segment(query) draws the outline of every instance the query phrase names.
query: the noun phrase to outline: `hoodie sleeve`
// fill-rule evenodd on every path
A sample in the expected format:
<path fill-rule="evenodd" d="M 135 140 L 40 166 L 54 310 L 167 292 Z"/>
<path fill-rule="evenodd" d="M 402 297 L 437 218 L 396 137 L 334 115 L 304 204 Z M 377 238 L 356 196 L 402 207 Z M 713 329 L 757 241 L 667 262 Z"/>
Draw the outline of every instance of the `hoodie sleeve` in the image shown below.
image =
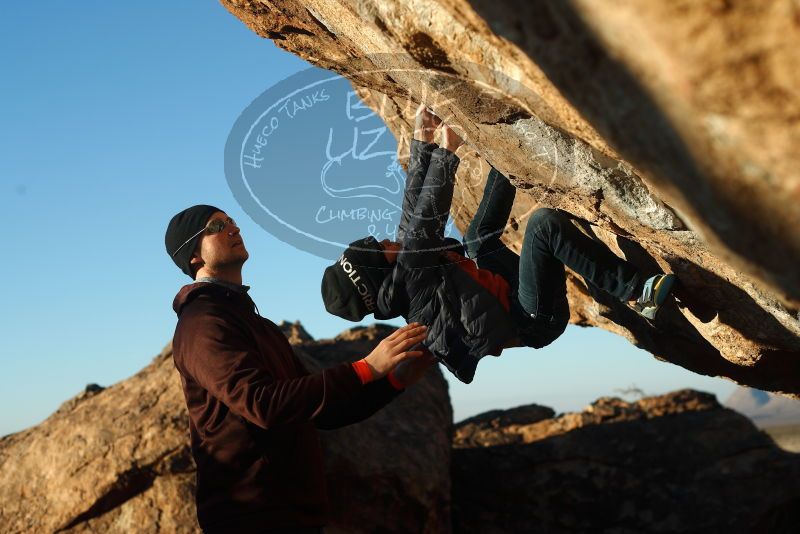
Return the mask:
<path fill-rule="evenodd" d="M 386 378 L 362 385 L 358 393 L 352 397 L 343 409 L 337 411 L 327 410 L 314 420 L 317 427 L 324 430 L 330 430 L 360 422 L 370 417 L 400 394 L 402 391 L 396 390 Z"/>
<path fill-rule="evenodd" d="M 329 409 L 323 410 L 314 421 L 317 428 L 324 430 L 332 430 L 360 422 L 370 417 L 404 391 L 396 389 L 386 377 L 378 380 L 363 384 L 349 400 L 344 402 L 340 409 L 335 410 Z M 293 354 L 294 361 L 298 372 L 303 375 L 310 375 L 298 356 Z M 353 363 L 348 363 L 352 368 Z M 283 335 L 279 330 L 279 335 Z"/>
<path fill-rule="evenodd" d="M 418 198 L 422 189 L 426 174 L 433 151 L 438 147 L 435 143 L 428 143 L 412 138 L 410 145 L 410 153 L 408 165 L 408 171 L 405 184 L 401 219 L 398 228 L 397 237 L 397 241 L 402 242 L 406 234 L 409 222 L 415 210 Z"/>
<path fill-rule="evenodd" d="M 428 254 L 419 252 L 443 247 L 444 232 L 452 202 L 456 170 L 460 162 L 459 156 L 444 148 L 439 147 L 432 152 L 425 179 L 406 229 L 403 241 L 403 249 L 398 260 L 414 267 L 430 265 L 438 260 L 438 254 Z"/>
<path fill-rule="evenodd" d="M 237 414 L 253 424 L 265 429 L 318 420 L 329 421 L 334 413 L 346 419 L 344 412 L 353 408 L 353 400 L 366 389 L 348 362 L 317 373 L 288 379 L 279 377 L 275 367 L 287 356 L 277 353 L 283 348 L 276 345 L 274 354 L 257 353 L 255 342 L 245 327 L 227 319 L 212 304 L 195 308 L 181 318 L 174 337 L 173 352 L 176 367 Z"/>

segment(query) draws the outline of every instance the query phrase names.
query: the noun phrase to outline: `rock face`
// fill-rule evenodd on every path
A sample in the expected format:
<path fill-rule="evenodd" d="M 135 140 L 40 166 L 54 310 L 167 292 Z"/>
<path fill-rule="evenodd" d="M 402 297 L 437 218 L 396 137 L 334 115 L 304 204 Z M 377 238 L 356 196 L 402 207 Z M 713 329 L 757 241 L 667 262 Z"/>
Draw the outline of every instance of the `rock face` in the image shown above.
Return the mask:
<path fill-rule="evenodd" d="M 712 395 L 686 390 L 630 403 L 611 398 L 601 398 L 583 412 L 550 418 L 537 405 L 477 416 L 456 426 L 453 461 L 453 527 L 455 532 L 541 532 L 545 533 L 588 532 L 636 533 L 641 532 L 793 532 L 800 517 L 800 456 L 782 451 L 743 416 L 720 406 Z"/>
<path fill-rule="evenodd" d="M 86 391 L 65 403 L 39 426 L 0 438 L 0 528 L 3 533 L 85 532 L 198 533 L 194 503 L 195 467 L 189 450 L 188 421 L 180 381 L 168 345 L 152 363 L 133 377 L 105 389 L 91 384 Z M 336 512 L 328 532 L 376 532 L 390 516 L 400 531 L 449 532 L 451 412 L 446 383 L 437 369 L 369 420 L 338 431 L 322 433 L 333 507 Z M 283 325 L 285 330 L 307 339 L 294 346 L 309 368 L 325 367 L 367 353 L 392 329 L 381 325 L 346 332 L 335 340 L 313 341 L 297 322 Z"/>
<path fill-rule="evenodd" d="M 662 269 L 679 275 L 678 306 L 664 310 L 655 327 L 571 274 L 568 285 L 572 323 L 606 328 L 659 357 L 703 374 L 724 376 L 751 387 L 797 396 L 800 392 L 800 268 L 800 151 L 800 54 L 800 7 L 792 1 L 714 0 L 644 3 L 633 0 L 553 2 L 518 0 L 222 0 L 223 5 L 256 32 L 313 64 L 343 74 L 396 135 L 401 159 L 406 156 L 415 103 L 423 102 L 464 133 L 470 146 L 462 149 L 453 217 L 462 233 L 475 211 L 490 163 L 508 176 L 521 189 L 504 239 L 518 251 L 528 215 L 538 206 L 560 207 L 590 222 L 590 231 L 648 274 Z"/>

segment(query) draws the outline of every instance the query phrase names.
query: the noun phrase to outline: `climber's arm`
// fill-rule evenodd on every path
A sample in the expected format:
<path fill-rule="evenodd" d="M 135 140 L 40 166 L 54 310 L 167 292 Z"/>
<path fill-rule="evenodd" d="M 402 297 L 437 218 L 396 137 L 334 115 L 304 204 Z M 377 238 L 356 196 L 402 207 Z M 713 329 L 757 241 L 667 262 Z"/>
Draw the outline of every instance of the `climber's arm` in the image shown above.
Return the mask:
<path fill-rule="evenodd" d="M 445 124 L 443 130 L 443 146 L 435 149 L 432 153 L 422 189 L 406 228 L 402 243 L 403 249 L 398 260 L 410 266 L 422 266 L 438 261 L 438 251 L 442 249 L 445 229 L 452 201 L 456 171 L 460 161 L 455 152 L 463 143 L 463 139 Z"/>
<path fill-rule="evenodd" d="M 432 154 L 437 147 L 434 142 L 434 131 L 441 121 L 422 104 L 417 110 L 414 133 L 410 143 L 410 153 L 408 165 L 408 171 L 405 186 L 401 217 L 396 240 L 402 242 L 407 232 L 409 222 L 415 210 L 418 198 L 421 192 Z"/>

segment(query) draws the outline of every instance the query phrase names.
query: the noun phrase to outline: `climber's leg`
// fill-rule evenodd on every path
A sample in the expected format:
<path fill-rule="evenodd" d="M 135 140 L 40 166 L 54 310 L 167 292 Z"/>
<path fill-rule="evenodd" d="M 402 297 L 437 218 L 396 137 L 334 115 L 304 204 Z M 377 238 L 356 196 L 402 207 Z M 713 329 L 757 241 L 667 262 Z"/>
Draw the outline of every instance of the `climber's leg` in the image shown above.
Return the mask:
<path fill-rule="evenodd" d="M 633 265 L 617 256 L 602 243 L 591 238 L 578 229 L 569 214 L 560 210 L 542 208 L 535 211 L 528 221 L 522 249 L 520 269 L 520 300 L 526 310 L 534 317 L 546 316 L 553 317 L 563 312 L 566 295 L 564 264 L 583 277 L 590 283 L 623 301 L 636 298 L 643 288 L 639 273 Z"/>
<path fill-rule="evenodd" d="M 509 299 L 511 306 L 511 319 L 516 326 L 521 344 L 537 348 L 547 345 L 559 336 L 565 328 L 569 313 L 567 308 L 559 315 L 557 322 L 532 318 L 521 305 L 518 294 L 518 288 L 520 277 L 520 257 L 502 243 L 501 237 L 508 221 L 517 189 L 500 173 L 493 167 L 488 176 L 481 201 L 464 237 L 464 243 L 468 256 L 474 259 L 480 268 L 489 270 L 502 276 L 510 285 Z"/>
<path fill-rule="evenodd" d="M 500 173 L 492 167 L 489 173 L 480 204 L 464 236 L 464 245 L 468 256 L 475 260 L 480 268 L 489 270 L 501 275 L 512 285 L 516 285 L 519 267 L 519 256 L 504 245 L 501 238 L 509 217 L 513 204 L 516 192 L 516 188 Z"/>

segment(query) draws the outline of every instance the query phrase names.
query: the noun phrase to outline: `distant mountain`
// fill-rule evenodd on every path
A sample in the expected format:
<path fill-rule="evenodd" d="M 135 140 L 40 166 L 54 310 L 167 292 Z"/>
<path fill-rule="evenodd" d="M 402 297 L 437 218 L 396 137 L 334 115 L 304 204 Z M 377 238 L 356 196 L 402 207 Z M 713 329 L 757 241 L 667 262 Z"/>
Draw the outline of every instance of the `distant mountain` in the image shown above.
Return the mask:
<path fill-rule="evenodd" d="M 740 387 L 730 396 L 724 404 L 729 408 L 739 412 L 750 418 L 760 428 L 792 424 L 800 424 L 800 401 L 792 399 L 771 393 L 745 387 Z"/>

